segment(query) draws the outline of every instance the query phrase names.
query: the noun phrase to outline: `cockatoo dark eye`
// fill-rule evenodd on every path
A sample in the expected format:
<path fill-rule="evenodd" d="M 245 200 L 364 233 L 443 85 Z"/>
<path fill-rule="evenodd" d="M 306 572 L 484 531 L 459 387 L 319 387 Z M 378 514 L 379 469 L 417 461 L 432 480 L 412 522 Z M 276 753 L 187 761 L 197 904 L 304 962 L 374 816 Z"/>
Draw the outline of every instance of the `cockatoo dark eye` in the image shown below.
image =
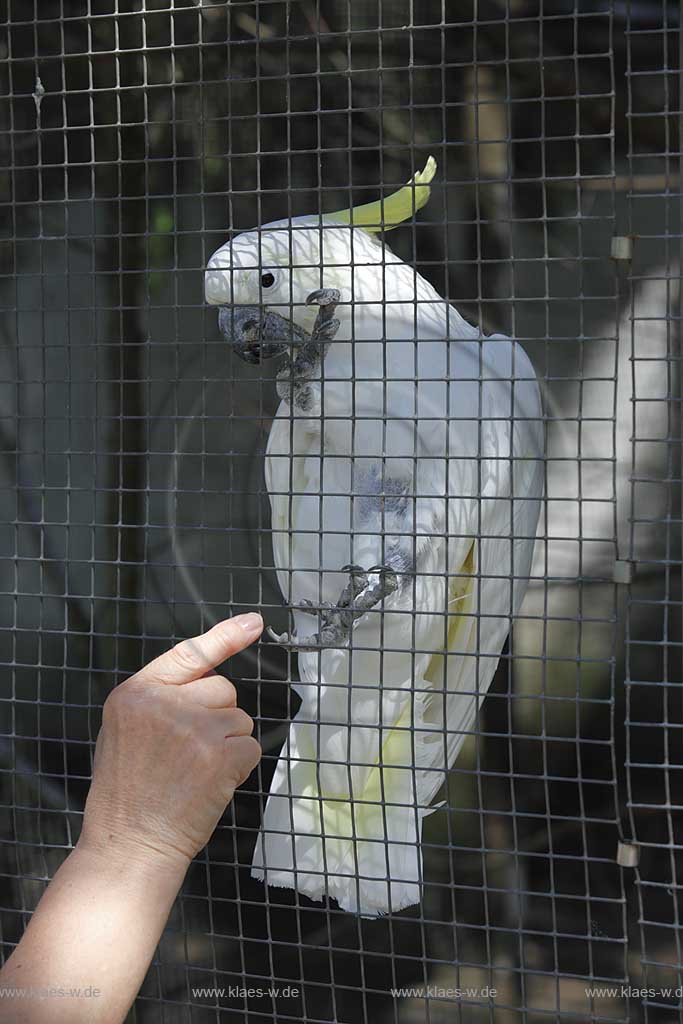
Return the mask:
<path fill-rule="evenodd" d="M 263 288 L 268 288 L 272 287 L 275 282 L 275 278 L 273 274 L 269 272 L 267 272 L 261 275 L 261 284 Z"/>

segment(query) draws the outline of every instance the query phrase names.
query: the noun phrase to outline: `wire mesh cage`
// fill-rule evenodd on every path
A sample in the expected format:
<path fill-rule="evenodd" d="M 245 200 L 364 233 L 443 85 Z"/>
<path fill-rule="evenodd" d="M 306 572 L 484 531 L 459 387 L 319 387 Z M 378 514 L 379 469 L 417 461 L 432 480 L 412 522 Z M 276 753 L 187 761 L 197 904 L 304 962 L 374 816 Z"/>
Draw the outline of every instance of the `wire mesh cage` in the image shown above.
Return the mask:
<path fill-rule="evenodd" d="M 681 229 L 680 6 L 661 0 L 420 0 L 234 0 L 0 0 L 2 47 L 0 455 L 2 943 L 10 955 L 48 881 L 78 838 L 103 702 L 112 688 L 177 639 L 195 634 L 229 615 L 258 607 L 274 633 L 227 666 L 265 751 L 260 766 L 238 793 L 206 850 L 194 861 L 129 1020 L 159 1022 L 683 1021 L 680 889 L 682 847 L 680 273 Z M 334 313 L 341 325 L 304 381 L 319 406 L 297 408 L 296 358 L 245 362 L 211 302 L 230 314 L 250 269 L 259 278 L 250 305 L 268 306 L 267 288 L 278 286 L 277 316 L 305 326 L 300 352 L 327 315 L 308 295 L 336 285 L 339 267 L 354 271 Z M 299 763 L 342 780 L 326 811 L 313 812 L 314 862 L 297 846 L 292 773 Z M 388 228 L 392 198 L 408 181 L 407 214 L 383 248 L 350 213 L 341 260 L 325 258 L 330 213 L 379 200 L 375 226 Z M 424 802 L 415 795 L 426 721 L 415 718 L 423 696 L 444 696 L 455 663 L 468 711 L 436 712 L 429 736 L 445 746 Z M 379 849 L 385 903 L 369 899 L 364 826 Z M 268 797 L 280 785 L 290 824 L 263 839 Z M 392 842 L 410 851 L 414 888 L 401 903 L 402 870 L 390 859 Z M 375 334 L 362 334 L 367 281 L 379 272 Z M 387 471 L 395 423 L 410 440 L 392 454 L 410 464 L 403 479 Z M 421 304 L 448 311 L 446 330 L 423 334 Z M 342 826 L 340 813 L 364 768 L 376 773 Z M 474 467 L 469 485 L 434 482 L 449 463 Z M 506 508 L 488 564 L 488 502 Z M 432 156 L 438 166 L 423 210 L 418 175 Z M 284 637 L 294 622 L 315 637 L 304 652 Z M 310 753 L 293 751 L 296 720 L 309 723 Z M 225 291 L 206 299 L 207 267 L 221 272 Z M 301 270 L 307 288 L 276 279 L 281 264 Z M 354 745 L 363 725 L 373 733 L 368 763 Z M 318 236 L 318 255 L 301 257 L 301 231 Z M 344 575 L 339 542 L 366 577 Z M 382 717 L 397 690 L 404 724 Z M 385 787 L 400 768 L 402 790 L 404 807 Z M 346 485 L 333 468 L 342 455 L 352 467 Z M 251 263 L 234 254 L 252 230 Z M 287 258 L 272 259 L 273 221 Z M 372 415 L 353 404 L 366 383 Z M 335 413 L 339 379 L 354 386 Z M 378 721 L 360 718 L 366 690 Z M 439 495 L 458 513 L 439 522 Z M 306 451 L 299 428 L 318 418 Z M 470 627 L 467 641 L 448 632 L 455 621 Z M 362 616 L 347 612 L 373 586 Z M 348 841 L 335 869 L 337 828 Z M 259 848 L 265 881 L 251 874 Z M 400 611 L 404 640 L 390 630 Z M 387 818 L 399 812 L 402 840 Z M 402 753 L 387 750 L 391 728 Z"/>

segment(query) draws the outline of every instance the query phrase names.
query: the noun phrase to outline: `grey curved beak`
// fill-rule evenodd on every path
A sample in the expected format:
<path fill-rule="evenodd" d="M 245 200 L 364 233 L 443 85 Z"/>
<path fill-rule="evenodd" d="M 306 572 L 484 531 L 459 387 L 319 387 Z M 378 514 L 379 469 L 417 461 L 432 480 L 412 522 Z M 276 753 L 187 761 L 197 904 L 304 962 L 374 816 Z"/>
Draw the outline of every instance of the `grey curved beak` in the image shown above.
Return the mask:
<path fill-rule="evenodd" d="M 256 364 L 280 354 L 295 346 L 303 345 L 308 340 L 308 336 L 292 322 L 273 312 L 267 310 L 263 307 L 241 305 L 220 308 L 218 321 L 221 332 L 238 356 L 247 363 Z"/>

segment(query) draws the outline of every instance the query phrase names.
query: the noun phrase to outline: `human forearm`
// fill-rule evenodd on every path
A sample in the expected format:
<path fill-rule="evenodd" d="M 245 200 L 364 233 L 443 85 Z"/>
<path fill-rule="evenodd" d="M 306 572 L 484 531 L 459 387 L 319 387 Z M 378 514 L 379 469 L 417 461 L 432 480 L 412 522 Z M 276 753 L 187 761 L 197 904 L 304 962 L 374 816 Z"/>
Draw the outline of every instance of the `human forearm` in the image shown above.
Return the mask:
<path fill-rule="evenodd" d="M 0 1024 L 63 1024 L 121 1024 L 147 970 L 172 905 L 191 860 L 206 843 L 238 786 L 245 780 L 260 758 L 260 746 L 251 736 L 253 722 L 237 705 L 234 684 L 213 671 L 216 666 L 254 641 L 263 628 L 261 617 L 252 613 L 219 623 L 206 633 L 178 644 L 114 690 L 106 701 L 95 753 L 93 781 L 87 799 L 81 838 L 44 895 L 20 944 L 0 974 Z M 43 988 L 77 991 L 40 998 Z M 7 993 L 7 989 L 26 990 L 26 995 Z"/>
<path fill-rule="evenodd" d="M 0 997 L 0 1021 L 15 1024 L 62 1023 L 121 1024 L 138 991 L 190 862 L 180 856 L 146 853 L 134 854 L 82 842 L 73 850 L 52 881 L 21 941 L 0 974 L 0 992 L 15 988 L 15 994 Z"/>

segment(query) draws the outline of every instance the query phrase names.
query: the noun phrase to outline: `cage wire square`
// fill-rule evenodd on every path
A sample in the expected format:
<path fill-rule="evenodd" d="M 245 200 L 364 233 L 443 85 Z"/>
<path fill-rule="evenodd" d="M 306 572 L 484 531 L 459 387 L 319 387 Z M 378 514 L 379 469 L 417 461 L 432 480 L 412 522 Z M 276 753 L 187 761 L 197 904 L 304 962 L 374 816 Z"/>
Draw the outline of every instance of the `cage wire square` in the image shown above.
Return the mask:
<path fill-rule="evenodd" d="M 322 564 L 282 566 L 264 473 L 266 446 L 278 403 L 275 362 L 250 365 L 237 359 L 203 293 L 209 256 L 238 231 L 387 198 L 434 156 L 438 166 L 429 204 L 389 236 L 391 249 L 484 334 L 505 333 L 528 355 L 541 386 L 544 496 L 524 603 L 507 609 L 511 635 L 487 652 L 486 607 L 470 611 L 478 643 L 460 658 L 501 657 L 457 758 L 440 768 L 438 809 L 423 821 L 420 903 L 372 918 L 251 877 L 252 857 L 276 766 L 299 706 L 300 656 L 266 637 L 227 666 L 264 749 L 263 761 L 233 800 L 208 847 L 193 862 L 129 1021 L 134 1022 L 464 1022 L 683 1021 L 680 887 L 683 747 L 681 693 L 681 66 L 679 5 L 665 0 L 420 0 L 234 0 L 0 0 L 0 158 L 0 561 L 2 949 L 10 955 L 50 878 L 78 838 L 102 706 L 110 690 L 173 642 L 254 607 L 278 633 L 290 628 L 294 570 L 322 577 Z M 299 529 L 318 535 L 323 502 L 345 498 L 322 483 L 317 510 Z M 420 655 L 416 608 L 408 603 L 410 673 Z M 388 659 L 384 609 L 375 654 Z M 386 820 L 391 800 L 374 797 L 378 821 Z"/>

